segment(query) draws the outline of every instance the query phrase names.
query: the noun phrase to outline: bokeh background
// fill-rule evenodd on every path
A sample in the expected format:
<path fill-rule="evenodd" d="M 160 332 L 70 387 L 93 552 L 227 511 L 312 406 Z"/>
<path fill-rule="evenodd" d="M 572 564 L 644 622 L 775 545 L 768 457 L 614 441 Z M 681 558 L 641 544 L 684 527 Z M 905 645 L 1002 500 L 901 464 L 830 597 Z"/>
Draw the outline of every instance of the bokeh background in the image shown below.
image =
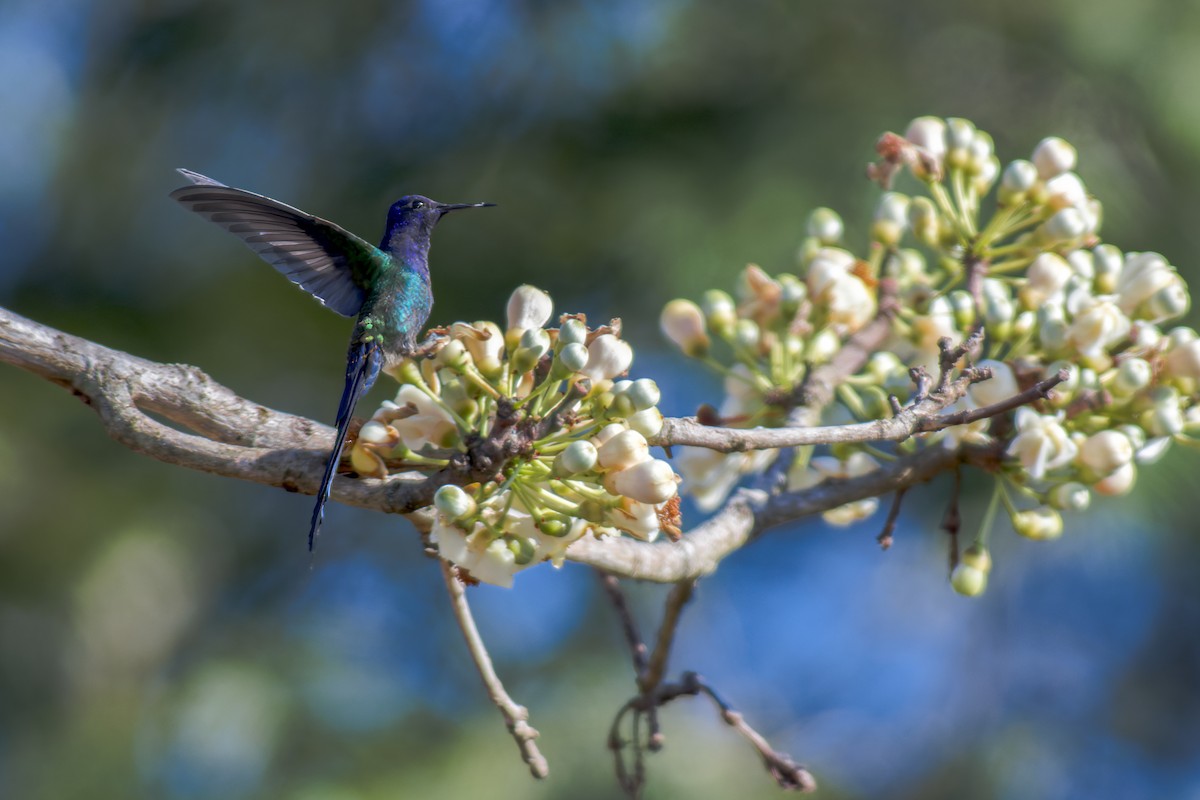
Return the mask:
<path fill-rule="evenodd" d="M 1127 249 L 1158 249 L 1194 281 L 1200 246 L 1200 6 L 1166 0 L 761 2 L 500 0 L 248 3 L 235 0 L 4 0 L 0 15 L 0 303 L 25 315 L 152 359 L 197 364 L 246 397 L 328 421 L 340 389 L 347 322 L 322 310 L 230 238 L 169 201 L 179 165 L 282 199 L 375 239 L 391 199 L 415 191 L 447 201 L 494 200 L 500 208 L 451 219 L 436 236 L 434 322 L 498 317 L 513 286 L 529 281 L 552 292 L 560 309 L 623 317 L 638 354 L 634 373 L 660 379 L 668 413 L 688 413 L 718 389 L 665 349 L 654 325 L 662 302 L 731 283 L 746 261 L 790 270 L 807 211 L 820 204 L 841 209 L 859 242 L 876 192 L 862 176 L 876 136 L 920 114 L 967 116 L 994 134 L 1002 159 L 1025 156 L 1043 135 L 1062 134 L 1080 147 L 1082 176 L 1106 204 L 1105 238 Z M 404 521 L 334 506 L 311 568 L 303 544 L 310 499 L 158 464 L 108 441 L 91 412 L 59 388 L 4 366 L 0 383 L 0 796 L 15 798 L 274 798 L 332 800 L 420 797 L 613 797 L 617 792 L 604 742 L 609 719 L 634 688 L 615 622 L 588 570 L 539 568 L 520 575 L 515 589 L 471 592 L 501 672 L 540 730 L 553 777 L 533 784 L 481 689 L 448 614 L 438 574 Z M 1200 549 L 1196 530 L 1198 453 L 1177 453 L 1143 475 L 1132 497 L 1099 502 L 1051 545 L 995 534 L 996 571 L 987 595 L 971 601 L 949 591 L 939 521 L 946 483 L 912 493 L 892 552 L 873 545 L 878 520 L 847 531 L 810 523 L 774 533 L 721 566 L 688 609 L 675 666 L 700 670 L 778 745 L 812 767 L 827 798 L 1200 798 Z M 700 700 L 666 710 L 667 750 L 652 758 L 649 797 L 778 797 L 752 752 Z M 637 587 L 637 607 L 649 629 L 662 588 Z M 970 483 L 967 527 L 979 518 L 978 484 Z"/>

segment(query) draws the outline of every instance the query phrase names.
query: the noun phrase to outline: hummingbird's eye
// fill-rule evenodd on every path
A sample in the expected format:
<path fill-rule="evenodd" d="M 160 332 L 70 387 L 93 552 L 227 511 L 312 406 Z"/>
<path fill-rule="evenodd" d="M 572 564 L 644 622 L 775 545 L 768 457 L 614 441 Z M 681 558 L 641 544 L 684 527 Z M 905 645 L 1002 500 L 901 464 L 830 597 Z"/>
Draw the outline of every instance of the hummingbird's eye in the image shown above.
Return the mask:
<path fill-rule="evenodd" d="M 414 200 L 411 204 L 411 208 L 415 210 L 420 209 L 425 207 L 425 202 L 418 200 Z"/>

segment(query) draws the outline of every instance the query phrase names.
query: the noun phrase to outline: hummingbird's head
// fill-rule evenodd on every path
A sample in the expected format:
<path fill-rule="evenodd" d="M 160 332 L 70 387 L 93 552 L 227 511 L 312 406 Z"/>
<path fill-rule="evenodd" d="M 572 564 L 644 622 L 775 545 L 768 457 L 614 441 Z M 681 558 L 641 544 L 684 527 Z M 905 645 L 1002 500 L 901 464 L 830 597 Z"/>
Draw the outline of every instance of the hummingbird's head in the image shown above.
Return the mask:
<path fill-rule="evenodd" d="M 420 195 L 410 195 L 401 198 L 393 204 L 389 210 L 387 228 L 390 235 L 402 232 L 420 233 L 428 236 L 442 216 L 454 210 L 469 208 L 492 206 L 492 203 L 467 203 L 451 204 L 441 203 Z"/>

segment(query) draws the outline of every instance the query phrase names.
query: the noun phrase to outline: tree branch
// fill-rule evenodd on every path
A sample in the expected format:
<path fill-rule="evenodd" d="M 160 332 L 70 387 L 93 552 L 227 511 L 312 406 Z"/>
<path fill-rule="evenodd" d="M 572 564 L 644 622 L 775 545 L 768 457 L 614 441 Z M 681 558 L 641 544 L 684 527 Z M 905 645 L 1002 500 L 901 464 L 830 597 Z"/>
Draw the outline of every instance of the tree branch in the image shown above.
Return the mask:
<path fill-rule="evenodd" d="M 96 411 L 109 434 L 125 446 L 168 463 L 313 495 L 332 442 L 332 429 L 320 423 L 264 407 L 237 395 L 193 366 L 154 363 L 56 330 L 0 308 L 0 360 L 23 368 L 73 392 Z M 801 492 L 776 494 L 757 489 L 742 489 L 720 512 L 676 543 L 651 544 L 631 539 L 580 539 L 569 548 L 568 557 L 620 576 L 669 583 L 692 580 L 712 572 L 723 558 L 766 529 L 856 500 L 881 495 L 924 480 L 971 457 L 972 451 L 928 447 L 856 479 L 828 482 Z M 865 432 L 872 429 L 876 440 L 963 423 L 965 416 L 922 417 L 929 409 L 945 407 L 964 391 L 968 375 L 940 386 L 890 420 L 857 425 L 807 429 L 747 430 L 704 428 L 689 420 L 668 419 L 659 443 L 695 443 L 732 450 L 812 442 L 819 441 L 867 441 Z M 416 472 L 395 474 L 383 479 L 338 477 L 333 484 L 334 500 L 387 513 L 408 514 L 421 528 L 421 513 L 440 484 L 472 480 L 479 470 L 463 460 L 428 477 Z M 848 342 L 836 371 L 829 364 L 813 370 L 802 395 L 816 403 L 828 394 L 824 387 L 859 369 L 881 327 L 871 323 Z M 1001 412 L 1042 395 L 1062 377 L 1057 375 L 1000 404 L 971 412 L 970 420 Z M 797 408 L 798 418 L 813 417 L 816 408 Z"/>
<path fill-rule="evenodd" d="M 455 618 L 465 638 L 469 651 L 491 700 L 501 712 L 505 719 L 507 727 L 517 744 L 523 759 L 528 766 L 533 777 L 540 779 L 548 776 L 549 766 L 536 745 L 538 731 L 528 724 L 528 710 L 509 696 L 496 673 L 488 652 L 477 629 L 466 598 L 465 588 L 459 579 L 456 568 L 447 562 L 439 559 Z"/>

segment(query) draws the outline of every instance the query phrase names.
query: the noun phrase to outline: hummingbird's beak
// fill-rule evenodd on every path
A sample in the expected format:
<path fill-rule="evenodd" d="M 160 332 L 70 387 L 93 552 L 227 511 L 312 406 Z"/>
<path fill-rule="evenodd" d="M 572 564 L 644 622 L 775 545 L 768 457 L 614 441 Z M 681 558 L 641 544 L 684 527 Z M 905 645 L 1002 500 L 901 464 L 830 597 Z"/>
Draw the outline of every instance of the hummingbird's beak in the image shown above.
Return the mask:
<path fill-rule="evenodd" d="M 487 207 L 494 207 L 496 204 L 488 202 L 482 202 L 478 203 L 439 204 L 438 209 L 442 214 L 461 209 Z"/>

